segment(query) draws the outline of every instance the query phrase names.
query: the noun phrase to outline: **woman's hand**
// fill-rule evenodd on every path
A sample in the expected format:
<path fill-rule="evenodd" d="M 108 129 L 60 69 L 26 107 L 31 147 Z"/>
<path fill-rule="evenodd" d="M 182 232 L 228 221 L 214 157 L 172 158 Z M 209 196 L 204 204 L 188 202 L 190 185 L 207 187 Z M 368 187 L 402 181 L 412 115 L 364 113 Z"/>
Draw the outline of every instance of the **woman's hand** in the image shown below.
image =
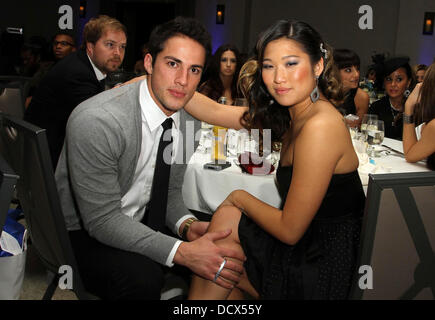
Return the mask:
<path fill-rule="evenodd" d="M 209 222 L 200 221 L 196 221 L 192 223 L 186 235 L 188 241 L 193 241 L 199 238 L 204 235 L 207 231 L 209 224 Z"/>
<path fill-rule="evenodd" d="M 136 77 L 124 83 L 119 84 L 114 87 L 115 88 L 116 88 L 126 85 L 136 82 L 140 81 L 146 78 L 146 75 L 141 76 L 137 77 Z"/>
<path fill-rule="evenodd" d="M 419 97 L 419 95 L 422 83 L 420 83 L 416 85 L 414 89 L 411 93 L 406 101 L 405 106 L 405 114 L 409 115 L 413 115 L 415 106 L 418 101 Z"/>

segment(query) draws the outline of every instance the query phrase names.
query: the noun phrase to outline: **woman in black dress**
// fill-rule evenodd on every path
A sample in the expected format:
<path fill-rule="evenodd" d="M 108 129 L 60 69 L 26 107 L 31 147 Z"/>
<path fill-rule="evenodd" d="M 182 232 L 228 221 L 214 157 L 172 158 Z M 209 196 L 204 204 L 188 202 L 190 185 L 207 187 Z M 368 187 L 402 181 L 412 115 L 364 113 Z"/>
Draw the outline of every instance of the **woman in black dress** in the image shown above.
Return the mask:
<path fill-rule="evenodd" d="M 225 268 L 226 260 L 219 261 L 221 268 L 217 268 L 214 282 L 193 276 L 189 299 L 210 299 L 243 298 L 242 291 L 248 292 L 251 296 L 264 299 L 347 299 L 355 267 L 360 233 L 360 223 L 365 199 L 358 171 L 358 159 L 353 148 L 349 133 L 340 113 L 328 100 L 339 96 L 338 71 L 334 65 L 331 50 L 316 31 L 306 23 L 294 20 L 280 20 L 262 33 L 257 43 L 255 59 L 249 60 L 242 68 L 240 82 L 244 95 L 248 99 L 249 109 L 245 114 L 242 121 L 249 128 L 271 128 L 273 137 L 279 138 L 282 142 L 281 161 L 276 174 L 283 201 L 281 208 L 272 207 L 243 190 L 232 191 L 214 214 L 208 230 L 221 230 L 232 229 L 231 236 L 216 242 L 218 246 L 230 247 L 244 252 L 247 258 L 244 265 L 245 271 L 241 281 L 231 291 L 222 287 L 222 276 L 229 280 L 231 271 Z M 223 120 L 225 112 L 213 113 L 214 104 L 196 94 L 186 107 L 187 111 L 205 121 L 214 120 L 222 125 L 232 126 L 231 120 Z"/>
<path fill-rule="evenodd" d="M 345 102 L 337 107 L 344 115 L 351 114 L 357 115 L 359 119 L 349 124 L 353 127 L 359 127 L 365 113 L 366 115 L 369 107 L 369 97 L 366 92 L 359 88 L 360 74 L 360 60 L 358 55 L 350 49 L 335 49 L 333 53 L 335 62 L 340 72 L 340 79 L 345 95 Z"/>
<path fill-rule="evenodd" d="M 384 120 L 385 137 L 402 140 L 402 133 L 403 127 L 402 118 L 405 102 L 412 89 L 415 82 L 413 72 L 408 62 L 410 58 L 404 57 L 395 57 L 384 61 L 382 70 L 383 76 L 377 79 L 384 82 L 383 83 L 386 95 L 382 98 L 372 104 L 369 110 L 369 113 L 378 115 L 379 120 Z"/>

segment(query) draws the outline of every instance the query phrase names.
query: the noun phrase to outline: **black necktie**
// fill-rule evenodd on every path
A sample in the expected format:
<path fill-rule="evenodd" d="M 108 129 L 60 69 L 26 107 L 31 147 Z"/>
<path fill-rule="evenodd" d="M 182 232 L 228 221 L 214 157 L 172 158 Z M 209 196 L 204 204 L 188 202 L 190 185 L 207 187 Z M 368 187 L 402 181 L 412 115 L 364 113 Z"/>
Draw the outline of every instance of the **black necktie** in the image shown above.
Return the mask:
<path fill-rule="evenodd" d="M 159 143 L 157 154 L 154 174 L 151 192 L 151 196 L 148 208 L 147 217 L 148 215 L 147 225 L 157 231 L 163 231 L 165 226 L 166 212 L 168 193 L 170 170 L 170 159 L 164 159 L 163 154 L 166 147 L 172 144 L 172 134 L 169 141 L 164 141 L 165 132 L 172 129 L 172 119 L 168 118 L 162 123 L 163 131 Z"/>

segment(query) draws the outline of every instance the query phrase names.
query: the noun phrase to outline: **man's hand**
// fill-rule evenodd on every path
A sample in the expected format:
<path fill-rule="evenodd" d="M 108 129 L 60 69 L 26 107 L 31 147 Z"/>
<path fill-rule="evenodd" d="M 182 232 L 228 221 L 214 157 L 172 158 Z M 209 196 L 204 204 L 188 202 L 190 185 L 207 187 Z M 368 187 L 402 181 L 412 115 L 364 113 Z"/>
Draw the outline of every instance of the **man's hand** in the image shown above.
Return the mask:
<path fill-rule="evenodd" d="M 227 261 L 225 267 L 221 272 L 215 283 L 227 289 L 233 288 L 240 280 L 243 270 L 243 263 L 246 259 L 241 251 L 219 247 L 213 242 L 225 238 L 231 234 L 231 229 L 223 231 L 213 232 L 207 233 L 198 239 L 191 242 L 183 242 L 179 247 L 174 258 L 175 263 L 183 265 L 187 267 L 200 277 L 213 281 L 216 274 L 225 258 Z"/>

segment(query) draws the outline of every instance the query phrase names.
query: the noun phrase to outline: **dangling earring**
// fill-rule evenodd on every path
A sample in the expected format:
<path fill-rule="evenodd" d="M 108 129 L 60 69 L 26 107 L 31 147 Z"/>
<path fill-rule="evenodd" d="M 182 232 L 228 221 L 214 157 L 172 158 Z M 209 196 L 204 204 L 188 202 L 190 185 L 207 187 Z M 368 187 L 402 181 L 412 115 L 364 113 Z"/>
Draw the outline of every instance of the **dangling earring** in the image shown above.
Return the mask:
<path fill-rule="evenodd" d="M 407 88 L 404 92 L 405 99 L 406 97 L 407 99 L 410 94 L 412 92 L 408 89 Z"/>
<path fill-rule="evenodd" d="M 319 99 L 320 95 L 318 87 L 318 78 L 320 77 L 316 76 L 316 85 L 314 89 L 312 91 L 310 95 L 310 96 L 312 103 L 314 103 Z"/>

